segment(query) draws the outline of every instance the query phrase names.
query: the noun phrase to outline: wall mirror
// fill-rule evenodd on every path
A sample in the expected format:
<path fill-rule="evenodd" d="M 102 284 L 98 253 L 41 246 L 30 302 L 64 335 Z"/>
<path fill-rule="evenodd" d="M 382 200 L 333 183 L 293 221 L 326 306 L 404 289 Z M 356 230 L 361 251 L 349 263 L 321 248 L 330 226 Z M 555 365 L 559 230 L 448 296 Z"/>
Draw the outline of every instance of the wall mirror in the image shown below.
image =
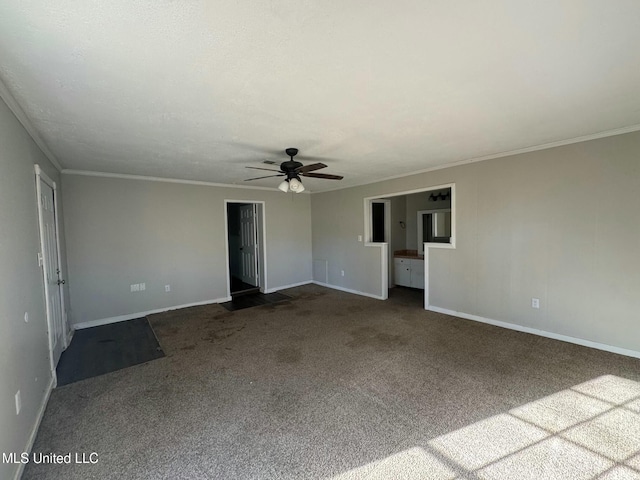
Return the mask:
<path fill-rule="evenodd" d="M 434 246 L 452 246 L 453 242 L 452 227 L 452 207 L 451 200 L 452 192 L 450 187 L 439 191 L 429 192 L 429 198 L 433 203 L 433 208 L 426 210 L 421 210 L 417 212 L 417 241 L 419 254 L 424 254 L 424 243 L 432 244 Z"/>

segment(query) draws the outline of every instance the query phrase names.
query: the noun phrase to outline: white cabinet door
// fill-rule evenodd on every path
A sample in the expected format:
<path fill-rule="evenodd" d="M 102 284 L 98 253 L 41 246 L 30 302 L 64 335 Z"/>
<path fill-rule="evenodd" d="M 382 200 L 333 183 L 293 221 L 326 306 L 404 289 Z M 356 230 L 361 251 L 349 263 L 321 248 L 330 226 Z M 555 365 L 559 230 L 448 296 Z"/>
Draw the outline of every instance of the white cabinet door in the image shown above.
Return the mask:
<path fill-rule="evenodd" d="M 401 258 L 394 259 L 394 264 L 395 284 L 402 286 L 411 286 L 411 267 L 410 260 Z"/>
<path fill-rule="evenodd" d="M 424 260 L 418 259 L 411 259 L 411 271 L 410 286 L 414 288 L 425 289 L 424 276 Z"/>

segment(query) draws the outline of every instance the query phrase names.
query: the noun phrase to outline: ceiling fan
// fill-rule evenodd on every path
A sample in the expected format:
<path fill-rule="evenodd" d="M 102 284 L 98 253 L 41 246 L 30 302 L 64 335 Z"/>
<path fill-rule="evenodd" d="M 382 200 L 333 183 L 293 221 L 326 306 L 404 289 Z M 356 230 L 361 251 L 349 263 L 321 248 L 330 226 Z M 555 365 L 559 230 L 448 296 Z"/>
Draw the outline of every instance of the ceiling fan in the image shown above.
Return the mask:
<path fill-rule="evenodd" d="M 301 176 L 324 179 L 339 180 L 343 179 L 342 176 L 318 173 L 312 173 L 315 171 L 327 167 L 327 165 L 320 163 L 305 165 L 293 159 L 298 153 L 298 148 L 288 148 L 284 151 L 291 159 L 280 164 L 280 170 L 276 170 L 257 167 L 245 167 L 250 169 L 265 170 L 267 171 L 278 172 L 277 174 L 247 179 L 244 181 L 251 181 L 266 178 L 285 176 L 287 177 L 278 187 L 281 191 L 286 192 L 291 191 L 296 193 L 300 193 L 306 189 L 301 180 Z"/>

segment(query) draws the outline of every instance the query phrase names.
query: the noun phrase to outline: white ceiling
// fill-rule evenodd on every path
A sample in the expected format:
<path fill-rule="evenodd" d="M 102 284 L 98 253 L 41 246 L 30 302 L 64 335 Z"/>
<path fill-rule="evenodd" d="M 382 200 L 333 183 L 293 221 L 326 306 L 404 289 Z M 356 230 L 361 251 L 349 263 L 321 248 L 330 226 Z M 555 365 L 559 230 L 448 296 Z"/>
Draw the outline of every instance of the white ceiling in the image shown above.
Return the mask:
<path fill-rule="evenodd" d="M 304 154 L 323 158 L 329 167 L 321 172 L 345 175 L 342 182 L 306 178 L 305 184 L 312 192 L 358 184 L 450 163 L 640 125 L 640 4 L 639 0 L 483 1 L 418 0 L 325 2 L 309 0 L 238 1 L 42 0 L 3 0 L 0 4 L 0 77 L 63 168 L 238 184 L 260 172 L 244 169 L 266 160 L 286 161 L 283 149 L 294 145 Z M 250 184 L 275 187 L 279 179 L 267 179 Z"/>

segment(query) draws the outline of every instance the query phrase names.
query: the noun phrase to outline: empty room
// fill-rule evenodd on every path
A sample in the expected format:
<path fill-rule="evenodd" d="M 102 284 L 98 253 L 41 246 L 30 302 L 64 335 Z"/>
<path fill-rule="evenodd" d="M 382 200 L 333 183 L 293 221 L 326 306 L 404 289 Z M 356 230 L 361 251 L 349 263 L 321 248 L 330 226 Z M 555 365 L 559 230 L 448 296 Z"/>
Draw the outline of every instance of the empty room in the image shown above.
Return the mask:
<path fill-rule="evenodd" d="M 536 2 L 513 1 L 235 2 L 92 2 L 6 0 L 0 3 L 0 268 L 0 480 L 163 479 L 517 479 L 640 480 L 640 49 L 640 3 L 632 0 Z"/>

